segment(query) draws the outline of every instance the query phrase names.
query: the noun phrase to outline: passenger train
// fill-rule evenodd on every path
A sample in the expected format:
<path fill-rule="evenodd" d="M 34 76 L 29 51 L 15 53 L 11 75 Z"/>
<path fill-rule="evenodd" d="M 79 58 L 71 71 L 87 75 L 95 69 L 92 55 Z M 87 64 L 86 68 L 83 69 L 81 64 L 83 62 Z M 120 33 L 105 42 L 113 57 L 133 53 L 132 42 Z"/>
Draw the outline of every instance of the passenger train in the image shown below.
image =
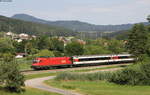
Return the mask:
<path fill-rule="evenodd" d="M 105 55 L 93 55 L 83 56 L 79 56 L 63 57 L 43 57 L 35 58 L 37 59 L 33 60 L 33 63 L 31 67 L 34 69 L 48 69 L 54 67 L 68 66 L 69 67 L 75 66 L 92 65 L 105 64 L 120 63 L 127 63 L 135 61 L 135 58 L 130 54 L 114 54 L 112 55 L 109 54 Z"/>

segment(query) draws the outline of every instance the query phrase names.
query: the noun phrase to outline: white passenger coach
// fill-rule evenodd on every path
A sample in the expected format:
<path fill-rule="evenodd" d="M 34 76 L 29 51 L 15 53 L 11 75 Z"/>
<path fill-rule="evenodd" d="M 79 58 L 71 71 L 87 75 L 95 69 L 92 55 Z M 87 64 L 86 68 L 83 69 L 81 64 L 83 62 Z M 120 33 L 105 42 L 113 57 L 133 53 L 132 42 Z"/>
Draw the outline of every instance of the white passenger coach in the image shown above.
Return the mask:
<path fill-rule="evenodd" d="M 71 57 L 73 58 L 73 64 L 91 64 L 106 63 L 112 63 L 123 62 L 121 63 L 133 62 L 135 60 L 133 56 L 130 54 L 116 54 L 112 55 L 108 54 L 109 55 L 96 55 L 82 56 L 75 56 Z"/>

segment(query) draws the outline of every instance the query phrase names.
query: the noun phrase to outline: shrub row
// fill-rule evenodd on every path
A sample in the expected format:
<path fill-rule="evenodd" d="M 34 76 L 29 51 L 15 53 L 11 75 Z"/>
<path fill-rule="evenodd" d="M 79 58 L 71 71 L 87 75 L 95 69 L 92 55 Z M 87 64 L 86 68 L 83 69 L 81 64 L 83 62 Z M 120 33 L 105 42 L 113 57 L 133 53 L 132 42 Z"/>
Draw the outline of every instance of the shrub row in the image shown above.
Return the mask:
<path fill-rule="evenodd" d="M 118 84 L 125 85 L 150 85 L 150 64 L 142 64 L 138 65 L 134 65 L 130 67 L 128 67 L 122 70 L 115 72 L 100 72 L 96 73 L 84 74 L 70 73 L 64 72 L 66 73 L 62 73 L 58 75 L 57 75 L 55 79 L 58 80 L 78 80 L 87 81 L 85 80 L 89 81 L 104 80 Z"/>

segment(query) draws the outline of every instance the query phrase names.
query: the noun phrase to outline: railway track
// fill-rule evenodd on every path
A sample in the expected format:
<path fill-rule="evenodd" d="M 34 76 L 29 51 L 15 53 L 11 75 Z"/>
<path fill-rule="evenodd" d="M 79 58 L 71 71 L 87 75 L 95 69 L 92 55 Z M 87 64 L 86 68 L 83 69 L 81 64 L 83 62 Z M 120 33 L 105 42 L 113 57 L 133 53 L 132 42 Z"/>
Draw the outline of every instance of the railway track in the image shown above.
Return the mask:
<path fill-rule="evenodd" d="M 132 64 L 130 63 L 126 64 L 116 64 L 104 65 L 90 66 L 83 67 L 79 67 L 65 68 L 61 68 L 46 70 L 25 70 L 20 72 L 25 75 L 34 74 L 47 73 L 54 73 L 64 71 L 72 71 L 81 70 L 90 69 L 88 70 L 93 69 L 99 68 L 100 70 L 100 68 L 111 67 L 116 66 L 121 67 L 126 66 Z"/>

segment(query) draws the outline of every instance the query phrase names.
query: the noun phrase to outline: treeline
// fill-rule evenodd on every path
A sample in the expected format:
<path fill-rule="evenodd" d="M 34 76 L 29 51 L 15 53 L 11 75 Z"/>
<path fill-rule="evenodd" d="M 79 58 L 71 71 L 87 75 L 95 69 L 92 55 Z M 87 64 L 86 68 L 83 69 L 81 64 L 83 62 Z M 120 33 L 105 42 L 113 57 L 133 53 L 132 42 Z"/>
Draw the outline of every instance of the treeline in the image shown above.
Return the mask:
<path fill-rule="evenodd" d="M 65 56 L 82 55 L 86 55 L 111 54 L 116 54 L 120 53 L 127 52 L 125 48 L 125 41 L 121 40 L 111 39 L 112 40 L 106 39 L 88 40 L 84 41 L 87 43 L 85 44 L 81 43 L 77 40 L 79 39 L 73 39 L 70 41 L 66 43 L 65 43 L 58 38 L 57 37 L 39 36 L 39 37 L 31 39 L 32 40 L 23 40 L 22 42 L 18 42 L 9 38 L 0 38 L 0 57 L 2 58 L 6 58 L 6 60 L 9 60 L 9 58 L 13 58 L 13 55 L 14 57 L 16 53 L 27 53 L 29 58 L 43 56 L 57 56 L 55 57 L 61 56 Z"/>
<path fill-rule="evenodd" d="M 9 31 L 20 34 L 21 33 L 25 33 L 31 35 L 42 35 L 57 36 L 75 36 L 76 34 L 77 33 L 73 31 L 62 27 L 58 27 L 49 25 L 43 24 L 34 23 L 25 21 L 19 20 L 14 19 L 2 16 L 0 16 L 0 32 L 9 32 Z"/>
<path fill-rule="evenodd" d="M 20 19 L 22 20 L 34 22 L 43 23 L 50 25 L 58 26 L 73 30 L 80 31 L 78 32 L 83 31 L 87 32 L 94 31 L 100 32 L 107 31 L 116 31 L 127 30 L 131 28 L 132 28 L 133 24 L 129 24 L 115 25 L 96 25 L 84 22 L 76 21 L 77 20 L 73 21 L 64 21 L 66 20 L 62 21 L 47 21 L 42 19 L 36 18 L 36 17 L 25 14 L 17 14 L 12 17 L 13 18 Z M 147 25 L 148 23 L 147 22 L 143 23 L 143 24 Z"/>

